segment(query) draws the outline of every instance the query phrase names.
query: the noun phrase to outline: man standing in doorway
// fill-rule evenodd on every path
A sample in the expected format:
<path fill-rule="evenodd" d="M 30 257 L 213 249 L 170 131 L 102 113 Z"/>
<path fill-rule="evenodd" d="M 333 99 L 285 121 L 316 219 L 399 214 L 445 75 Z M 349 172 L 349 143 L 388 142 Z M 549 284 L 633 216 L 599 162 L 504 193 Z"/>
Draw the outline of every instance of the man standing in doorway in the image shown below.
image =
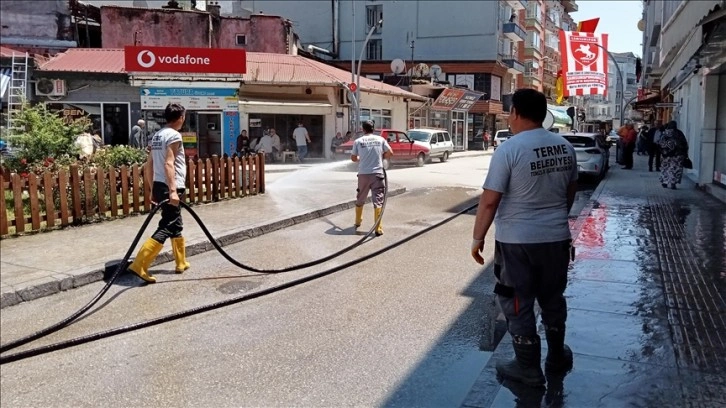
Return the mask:
<path fill-rule="evenodd" d="M 363 206 L 370 190 L 374 213 L 374 218 L 378 223 L 375 230 L 375 234 L 380 237 L 383 233 L 382 224 L 380 217 L 385 196 L 385 183 L 383 169 L 383 159 L 390 159 L 392 151 L 389 144 L 383 137 L 372 134 L 375 125 L 368 121 L 361 124 L 365 134 L 355 140 L 351 153 L 351 160 L 359 163 L 357 197 L 355 205 L 355 228 L 361 227 Z"/>
<path fill-rule="evenodd" d="M 486 235 L 496 215 L 494 270 L 497 281 L 494 291 L 507 320 L 508 328 L 513 340 L 515 360 L 496 364 L 497 372 L 506 378 L 533 386 L 541 386 L 546 382 L 540 365 L 541 349 L 534 310 L 535 298 L 542 309 L 541 315 L 545 328 L 548 351 L 545 368 L 549 373 L 567 372 L 572 366 L 572 352 L 564 343 L 567 308 L 564 296 L 571 250 L 571 237 L 568 221 L 568 214 L 574 202 L 578 175 L 574 147 L 562 137 L 541 127 L 547 112 L 547 100 L 543 93 L 530 89 L 520 89 L 513 94 L 509 123 L 513 137 L 497 148 L 493 155 L 480 199 L 474 226 L 471 253 L 477 263 L 484 264 L 481 253 Z"/>
<path fill-rule="evenodd" d="M 293 132 L 293 137 L 295 140 L 297 147 L 298 158 L 300 162 L 303 162 L 308 153 L 308 149 L 307 144 L 311 142 L 307 129 L 303 125 L 302 121 L 298 121 L 298 126 Z"/>
<path fill-rule="evenodd" d="M 165 108 L 164 115 L 167 125 L 154 135 L 150 143 L 150 152 L 149 159 L 153 172 L 152 198 L 156 204 L 168 199 L 166 203 L 162 204 L 161 212 L 162 216 L 157 229 L 153 234 L 142 246 L 129 269 L 149 284 L 156 282 L 156 278 L 148 273 L 148 268 L 161 250 L 167 238 L 171 239 L 173 253 L 175 260 L 177 273 L 181 273 L 190 267 L 185 257 L 185 241 L 181 234 L 183 227 L 179 204 L 185 192 L 186 172 L 185 156 L 182 141 L 182 137 L 179 131 L 183 126 L 185 118 L 185 108 L 178 104 L 170 104 Z"/>

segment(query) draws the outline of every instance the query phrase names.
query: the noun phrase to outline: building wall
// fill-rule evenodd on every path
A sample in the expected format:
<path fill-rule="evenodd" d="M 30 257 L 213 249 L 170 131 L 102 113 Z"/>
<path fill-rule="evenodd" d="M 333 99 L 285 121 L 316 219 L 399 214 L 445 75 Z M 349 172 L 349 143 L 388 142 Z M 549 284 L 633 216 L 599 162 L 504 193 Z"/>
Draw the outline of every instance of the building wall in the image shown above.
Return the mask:
<path fill-rule="evenodd" d="M 0 4 L 0 13 L 2 17 L 2 24 L 0 30 L 0 34 L 3 38 L 12 37 L 19 37 L 40 40 L 72 40 L 71 19 L 67 1 L 59 0 L 37 0 L 33 1 L 21 0 L 3 0 Z"/>
<path fill-rule="evenodd" d="M 235 18 L 212 18 L 205 12 L 158 9 L 149 9 L 106 6 L 101 8 L 102 42 L 104 48 L 121 48 L 127 45 L 171 46 L 186 47 L 241 48 L 255 52 L 288 53 L 288 40 L 287 29 L 282 18 L 270 16 L 253 16 L 249 19 Z M 237 34 L 246 35 L 246 45 L 236 45 Z"/>
<path fill-rule="evenodd" d="M 353 13 L 355 9 L 355 59 L 358 59 L 363 43 L 368 32 L 366 21 L 366 7 L 378 4 L 383 6 L 384 25 L 379 34 L 374 34 L 370 40 L 382 40 L 382 60 L 398 59 L 411 60 L 411 41 L 414 40 L 414 60 L 496 60 L 498 39 L 501 23 L 498 16 L 498 1 L 447 1 L 443 2 L 423 1 L 382 1 L 372 2 L 341 0 L 339 4 L 340 16 L 340 60 L 351 60 L 352 46 Z M 276 14 L 292 19 L 294 28 L 303 45 L 314 44 L 331 50 L 333 41 L 332 28 L 333 14 L 331 1 L 274 1 L 243 1 L 243 6 L 252 10 L 253 14 L 260 12 Z"/>

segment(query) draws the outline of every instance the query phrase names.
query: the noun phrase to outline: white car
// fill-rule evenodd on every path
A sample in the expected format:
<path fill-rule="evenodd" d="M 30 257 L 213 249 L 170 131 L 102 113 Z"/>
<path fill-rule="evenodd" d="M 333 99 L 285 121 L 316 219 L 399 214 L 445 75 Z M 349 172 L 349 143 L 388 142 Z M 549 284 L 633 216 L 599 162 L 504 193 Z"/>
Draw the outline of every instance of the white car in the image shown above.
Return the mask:
<path fill-rule="evenodd" d="M 513 136 L 512 132 L 507 129 L 503 129 L 497 131 L 493 140 L 492 145 L 494 149 L 495 149 L 504 142 Z"/>
<path fill-rule="evenodd" d="M 609 167 L 609 160 L 610 156 L 609 147 L 603 134 L 594 133 L 566 132 L 561 135 L 574 147 L 577 159 L 578 173 L 595 177 L 599 179 L 604 176 Z"/>
<path fill-rule="evenodd" d="M 416 144 L 429 148 L 430 152 L 430 159 L 437 158 L 442 162 L 447 161 L 454 149 L 454 144 L 448 131 L 443 129 L 429 129 L 420 128 L 416 129 L 410 129 L 408 132 L 408 137 Z"/>

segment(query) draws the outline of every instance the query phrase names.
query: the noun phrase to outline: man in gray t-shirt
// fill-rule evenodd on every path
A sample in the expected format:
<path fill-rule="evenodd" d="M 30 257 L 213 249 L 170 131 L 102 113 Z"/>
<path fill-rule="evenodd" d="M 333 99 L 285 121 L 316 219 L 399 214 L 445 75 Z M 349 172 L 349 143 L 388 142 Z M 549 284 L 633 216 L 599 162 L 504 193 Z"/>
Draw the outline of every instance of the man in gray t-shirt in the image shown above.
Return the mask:
<path fill-rule="evenodd" d="M 389 144 L 383 137 L 372 134 L 374 127 L 372 123 L 367 121 L 361 125 L 365 134 L 354 141 L 351 153 L 351 160 L 359 163 L 357 197 L 356 203 L 355 228 L 361 227 L 362 219 L 362 210 L 369 191 L 371 192 L 372 203 L 374 208 L 374 217 L 377 223 L 375 232 L 377 236 L 383 235 L 382 223 L 380 219 L 385 192 L 385 185 L 383 169 L 383 158 L 388 159 L 393 155 Z"/>
<path fill-rule="evenodd" d="M 183 227 L 179 204 L 185 191 L 186 173 L 186 167 L 182 136 L 179 132 L 185 122 L 185 108 L 178 104 L 168 104 L 164 113 L 166 126 L 154 134 L 150 144 L 150 150 L 149 159 L 153 172 L 152 196 L 155 203 L 161 203 L 161 219 L 155 232 L 142 246 L 133 262 L 128 269 L 148 283 L 156 283 L 156 278 L 148 273 L 148 268 L 161 250 L 166 240 L 170 237 L 176 265 L 175 269 L 177 273 L 181 273 L 190 267 L 185 257 L 185 241 L 181 234 Z"/>
<path fill-rule="evenodd" d="M 545 381 L 540 364 L 541 349 L 534 312 L 535 298 L 541 307 L 548 347 L 548 352 L 545 367 L 548 372 L 567 372 L 572 364 L 572 352 L 564 343 L 567 308 L 563 294 L 566 287 L 571 244 L 568 217 L 577 189 L 577 167 L 575 151 L 571 144 L 562 137 L 541 127 L 547 112 L 546 96 L 535 90 L 522 88 L 513 94 L 509 123 L 514 136 L 496 150 L 491 160 L 477 212 L 473 234 L 472 255 L 478 263 L 485 264 L 481 254 L 485 237 L 492 223 L 496 224 L 495 241 L 494 272 L 498 281 L 495 287 L 495 293 L 508 323 L 508 328 L 513 340 L 515 359 L 509 362 L 496 364 L 498 373 L 508 379 L 534 386 L 544 385 Z"/>

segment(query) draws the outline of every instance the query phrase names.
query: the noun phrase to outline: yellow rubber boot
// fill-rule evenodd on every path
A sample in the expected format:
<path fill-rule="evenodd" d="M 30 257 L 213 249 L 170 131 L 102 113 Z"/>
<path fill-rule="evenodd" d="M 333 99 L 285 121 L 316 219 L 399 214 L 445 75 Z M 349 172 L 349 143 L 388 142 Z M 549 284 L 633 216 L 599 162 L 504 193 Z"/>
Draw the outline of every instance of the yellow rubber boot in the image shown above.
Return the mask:
<path fill-rule="evenodd" d="M 172 250 L 175 260 L 176 265 L 175 270 L 176 273 L 182 273 L 186 270 L 190 268 L 190 264 L 186 261 L 185 252 L 185 240 L 183 237 L 171 238 Z"/>
<path fill-rule="evenodd" d="M 360 227 L 362 223 L 363 206 L 356 206 L 355 209 L 355 222 L 354 224 L 356 228 Z"/>
<path fill-rule="evenodd" d="M 156 278 L 148 273 L 148 269 L 152 262 L 158 255 L 163 247 L 162 244 L 150 237 L 142 246 L 133 262 L 128 268 L 143 280 L 149 283 L 156 283 Z"/>
<path fill-rule="evenodd" d="M 376 236 L 380 236 L 383 235 L 382 223 L 382 219 L 381 221 L 379 221 L 376 227 L 375 232 Z M 382 212 L 382 208 L 374 208 L 374 214 L 375 220 L 378 220 Z"/>

